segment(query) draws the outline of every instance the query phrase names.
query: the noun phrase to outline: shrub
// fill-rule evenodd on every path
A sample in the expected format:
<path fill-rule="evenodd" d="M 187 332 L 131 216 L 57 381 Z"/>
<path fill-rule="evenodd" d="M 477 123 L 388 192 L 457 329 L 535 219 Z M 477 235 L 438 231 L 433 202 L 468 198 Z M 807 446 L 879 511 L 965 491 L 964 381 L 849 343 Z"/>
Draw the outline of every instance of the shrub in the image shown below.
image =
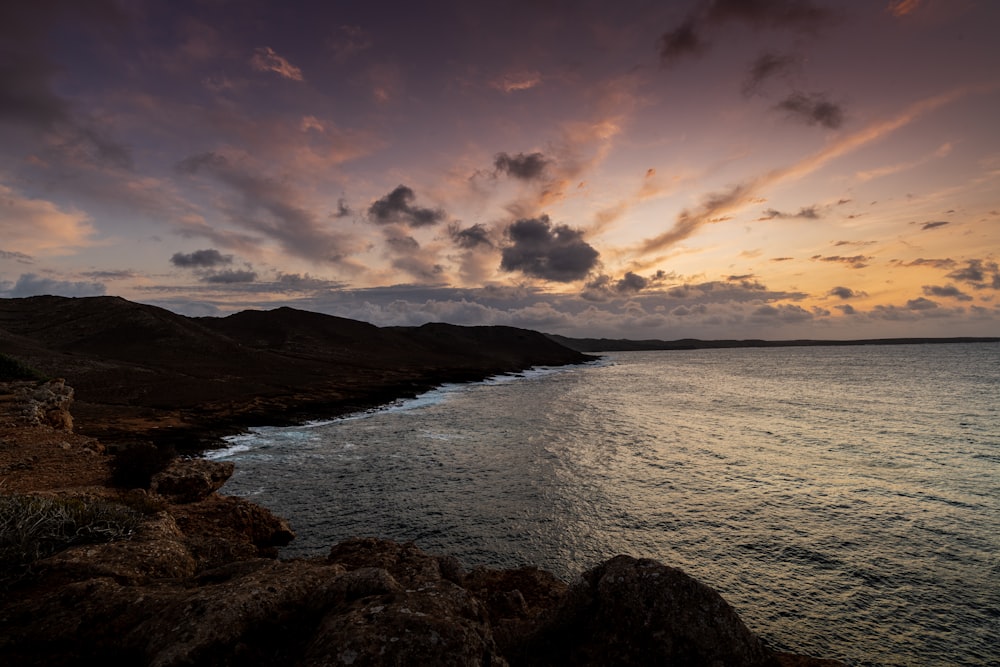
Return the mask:
<path fill-rule="evenodd" d="M 44 374 L 28 366 L 19 360 L 4 354 L 0 354 L 0 381 L 29 380 L 43 381 L 48 379 Z"/>
<path fill-rule="evenodd" d="M 35 561 L 77 544 L 107 542 L 131 537 L 142 521 L 142 513 L 123 505 L 99 499 L 55 498 L 16 494 L 0 496 L 0 570 L 13 576 Z"/>
<path fill-rule="evenodd" d="M 131 445 L 117 452 L 111 462 L 112 472 L 111 480 L 113 485 L 124 489 L 149 488 L 153 476 L 166 468 L 169 463 L 176 457 L 176 451 L 172 446 L 160 447 L 147 443 Z"/>

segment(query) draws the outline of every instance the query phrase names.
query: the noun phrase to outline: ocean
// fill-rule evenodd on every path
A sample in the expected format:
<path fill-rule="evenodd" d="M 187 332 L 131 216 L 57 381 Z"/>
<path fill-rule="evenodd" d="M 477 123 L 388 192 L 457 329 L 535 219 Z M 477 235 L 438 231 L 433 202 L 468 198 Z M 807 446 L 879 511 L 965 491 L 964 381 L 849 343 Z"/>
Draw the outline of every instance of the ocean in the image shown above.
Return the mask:
<path fill-rule="evenodd" d="M 252 499 L 288 519 L 298 536 L 282 556 L 324 555 L 331 544 L 354 535 L 414 541 L 427 552 L 457 556 L 467 567 L 537 565 L 567 580 L 619 552 L 653 558 L 682 569 L 722 593 L 752 629 L 776 648 L 843 660 L 853 665 L 1000 665 L 1000 343 L 969 344 L 783 348 L 609 353 L 590 365 L 539 369 L 473 384 L 449 386 L 373 411 L 291 428 L 262 428 L 230 438 L 229 447 L 208 455 L 238 464 L 223 492 Z"/>

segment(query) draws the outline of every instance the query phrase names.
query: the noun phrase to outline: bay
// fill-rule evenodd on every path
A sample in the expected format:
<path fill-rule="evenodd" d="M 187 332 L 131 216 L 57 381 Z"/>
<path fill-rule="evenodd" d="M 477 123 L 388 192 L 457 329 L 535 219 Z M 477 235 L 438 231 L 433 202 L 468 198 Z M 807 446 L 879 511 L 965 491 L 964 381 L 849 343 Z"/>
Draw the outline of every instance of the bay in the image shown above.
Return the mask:
<path fill-rule="evenodd" d="M 593 365 L 532 371 L 476 384 L 446 387 L 378 411 L 293 428 L 263 428 L 231 439 L 231 447 L 211 456 L 236 461 L 238 470 L 222 491 L 251 498 L 288 519 L 299 536 L 282 556 L 322 555 L 335 542 L 356 535 L 414 541 L 427 552 L 453 554 L 467 566 L 513 567 L 533 563 L 568 580 L 602 560 L 623 552 L 679 567 L 721 592 L 750 626 L 776 647 L 866 665 L 985 665 L 1000 662 L 1000 394 L 1000 344 L 978 344 L 786 348 L 610 353 Z"/>

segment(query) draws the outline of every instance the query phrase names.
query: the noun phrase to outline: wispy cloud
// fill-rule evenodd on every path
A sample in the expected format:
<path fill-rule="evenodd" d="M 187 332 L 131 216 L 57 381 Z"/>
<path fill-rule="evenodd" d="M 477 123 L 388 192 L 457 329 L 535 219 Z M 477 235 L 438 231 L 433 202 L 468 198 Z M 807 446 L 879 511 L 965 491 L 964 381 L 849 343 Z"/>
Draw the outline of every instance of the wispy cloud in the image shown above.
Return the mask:
<path fill-rule="evenodd" d="M 250 61 L 252 68 L 261 72 L 273 72 L 284 78 L 296 81 L 305 81 L 301 70 L 292 64 L 285 58 L 279 55 L 270 47 L 259 47 L 255 51 Z"/>
<path fill-rule="evenodd" d="M 541 85 L 543 81 L 541 73 L 533 70 L 526 71 L 517 71 L 505 73 L 499 77 L 490 82 L 490 86 L 498 90 L 508 94 L 520 91 L 529 90 Z"/>

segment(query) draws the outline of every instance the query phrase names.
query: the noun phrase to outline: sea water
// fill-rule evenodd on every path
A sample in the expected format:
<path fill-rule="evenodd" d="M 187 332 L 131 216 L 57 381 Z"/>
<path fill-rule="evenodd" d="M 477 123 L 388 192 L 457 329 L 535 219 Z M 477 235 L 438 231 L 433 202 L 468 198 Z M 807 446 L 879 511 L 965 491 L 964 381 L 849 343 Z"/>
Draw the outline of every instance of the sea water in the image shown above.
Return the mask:
<path fill-rule="evenodd" d="M 283 556 L 320 555 L 339 540 L 358 535 L 414 541 L 427 552 L 455 555 L 467 566 L 513 567 L 532 563 L 568 579 L 618 553 L 652 558 L 682 569 L 721 592 L 750 627 L 775 647 L 865 665 L 1000 665 L 1000 344 L 950 344 L 608 353 L 590 365 L 532 371 L 476 384 L 448 386 L 380 410 L 294 428 L 263 428 L 230 439 L 230 447 L 210 455 L 238 464 L 223 492 L 250 498 L 288 519 L 298 536 Z"/>

